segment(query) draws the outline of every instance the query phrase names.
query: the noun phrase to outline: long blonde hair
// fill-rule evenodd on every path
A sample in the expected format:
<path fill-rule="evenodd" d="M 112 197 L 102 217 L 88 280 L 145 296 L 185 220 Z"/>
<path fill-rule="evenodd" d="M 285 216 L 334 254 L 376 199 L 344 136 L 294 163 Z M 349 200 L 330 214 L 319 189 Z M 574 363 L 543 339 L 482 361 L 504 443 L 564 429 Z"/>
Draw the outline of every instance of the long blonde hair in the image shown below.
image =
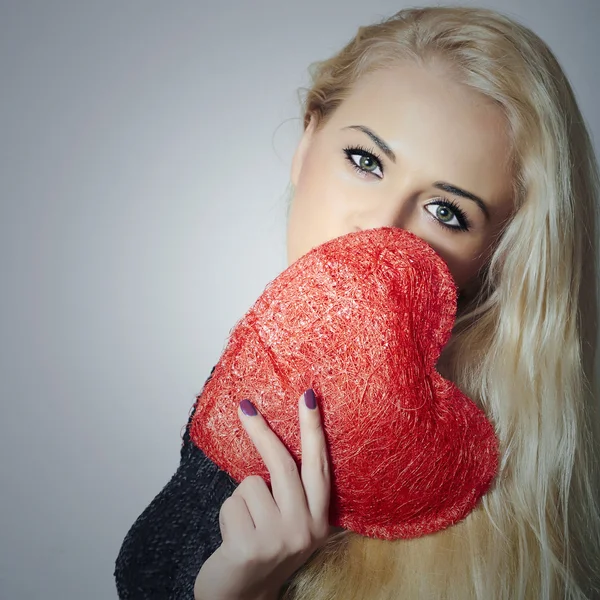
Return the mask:
<path fill-rule="evenodd" d="M 598 168 L 590 139 L 570 85 L 550 49 L 533 32 L 511 19 L 490 10 L 455 7 L 406 9 L 379 23 L 360 28 L 356 36 L 333 58 L 311 65 L 312 85 L 303 100 L 304 127 L 313 116 L 321 128 L 363 74 L 409 59 L 425 66 L 433 59 L 447 64 L 463 84 L 494 100 L 504 112 L 513 141 L 515 168 L 515 210 L 482 274 L 480 291 L 459 309 L 453 336 L 445 351 L 449 377 L 483 408 L 497 429 L 502 458 L 496 483 L 467 519 L 441 532 L 415 539 L 388 541 L 367 538 L 348 531 L 333 535 L 290 580 L 282 596 L 286 600 L 370 600 L 399 599 L 500 600 L 572 598 L 600 598 L 599 432 L 594 427 L 599 396 L 593 380 L 597 319 Z"/>

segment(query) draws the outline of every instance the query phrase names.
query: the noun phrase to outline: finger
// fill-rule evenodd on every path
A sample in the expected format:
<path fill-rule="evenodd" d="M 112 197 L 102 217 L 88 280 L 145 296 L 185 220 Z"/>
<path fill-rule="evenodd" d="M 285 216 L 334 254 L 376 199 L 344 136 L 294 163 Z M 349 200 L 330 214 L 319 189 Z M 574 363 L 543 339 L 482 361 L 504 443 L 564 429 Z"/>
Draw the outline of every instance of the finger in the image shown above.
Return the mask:
<path fill-rule="evenodd" d="M 249 416 L 243 413 L 240 402 L 238 414 L 245 429 L 269 471 L 271 482 L 272 495 L 279 510 L 283 514 L 292 514 L 300 515 L 307 512 L 307 506 L 300 474 L 294 459 L 281 441 L 268 425 L 260 413 L 255 408 L 257 415 Z"/>
<path fill-rule="evenodd" d="M 253 535 L 256 529 L 254 522 L 244 499 L 241 495 L 231 495 L 222 505 L 219 514 L 219 524 L 222 538 L 224 543 L 236 543 L 236 539 L 244 538 L 248 539 L 249 536 Z"/>
<path fill-rule="evenodd" d="M 311 409 L 306 405 L 305 396 L 314 397 L 314 390 L 308 390 L 299 398 L 299 414 L 302 450 L 301 477 L 306 496 L 309 511 L 313 518 L 317 520 L 328 519 L 331 485 L 330 462 L 320 410 L 315 399 L 315 408 Z"/>
<path fill-rule="evenodd" d="M 264 479 L 256 474 L 245 478 L 236 488 L 232 495 L 237 495 L 243 497 L 254 524 L 257 529 L 264 529 L 271 528 L 277 523 L 280 516 L 280 511 Z"/>

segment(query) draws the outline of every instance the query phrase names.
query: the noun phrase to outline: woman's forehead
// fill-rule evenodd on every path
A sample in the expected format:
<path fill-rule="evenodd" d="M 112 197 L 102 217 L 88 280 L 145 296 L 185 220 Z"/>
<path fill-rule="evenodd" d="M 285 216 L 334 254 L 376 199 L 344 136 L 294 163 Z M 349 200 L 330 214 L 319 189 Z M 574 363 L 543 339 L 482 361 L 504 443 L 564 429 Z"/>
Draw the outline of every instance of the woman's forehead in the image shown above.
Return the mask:
<path fill-rule="evenodd" d="M 367 75 L 357 83 L 347 98 L 341 103 L 323 129 L 323 135 L 329 143 L 336 144 L 341 139 L 363 139 L 372 147 L 368 136 L 357 132 L 366 129 L 375 134 L 392 150 L 398 163 L 424 172 L 431 171 L 431 178 L 462 181 L 465 186 L 478 189 L 482 195 L 490 198 L 503 197 L 512 192 L 511 155 L 511 142 L 505 117 L 501 109 L 492 100 L 465 86 L 442 77 L 438 69 L 432 70 L 408 63 Z"/>
<path fill-rule="evenodd" d="M 346 98 L 340 105 L 332 117 L 333 122 L 367 117 L 391 128 L 395 126 L 431 128 L 441 136 L 448 132 L 452 135 L 457 129 L 480 130 L 482 124 L 493 128 L 499 132 L 505 129 L 504 114 L 494 101 L 480 93 L 450 78 L 450 74 L 444 76 L 438 71 L 410 63 L 404 63 L 397 66 L 365 75 L 357 81 Z"/>

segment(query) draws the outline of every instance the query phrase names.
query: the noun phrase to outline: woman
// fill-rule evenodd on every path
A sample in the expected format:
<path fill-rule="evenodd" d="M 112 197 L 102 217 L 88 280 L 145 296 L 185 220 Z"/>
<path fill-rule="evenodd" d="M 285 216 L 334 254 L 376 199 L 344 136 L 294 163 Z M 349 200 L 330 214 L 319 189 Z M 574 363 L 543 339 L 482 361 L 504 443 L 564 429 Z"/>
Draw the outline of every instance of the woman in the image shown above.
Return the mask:
<path fill-rule="evenodd" d="M 259 478 L 248 478 L 237 486 L 190 444 L 188 423 L 179 471 L 130 530 L 117 561 L 117 583 L 122 598 L 192 598 L 210 600 L 237 598 L 370 599 L 415 598 L 439 599 L 600 598 L 600 518 L 597 464 L 600 435 L 592 418 L 599 402 L 591 387 L 596 331 L 596 278 L 598 175 L 593 149 L 568 81 L 548 47 L 528 29 L 492 11 L 467 8 L 405 9 L 381 23 L 360 28 L 355 38 L 334 57 L 313 66 L 313 82 L 305 97 L 303 135 L 293 159 L 291 178 L 294 189 L 288 225 L 288 262 L 292 262 L 320 243 L 355 230 L 384 226 L 404 227 L 430 243 L 446 261 L 460 289 L 458 319 L 437 368 L 481 406 L 497 429 L 502 459 L 495 484 L 466 519 L 439 533 L 409 540 L 387 541 L 363 537 L 348 531 L 330 532 L 326 521 L 329 479 L 318 412 L 299 404 L 303 443 L 314 456 L 300 472 L 286 471 L 287 455 L 260 415 L 239 417 L 272 474 L 273 494 Z M 211 492 L 191 498 L 182 483 L 191 479 Z M 168 539 L 170 551 L 158 552 Z"/>

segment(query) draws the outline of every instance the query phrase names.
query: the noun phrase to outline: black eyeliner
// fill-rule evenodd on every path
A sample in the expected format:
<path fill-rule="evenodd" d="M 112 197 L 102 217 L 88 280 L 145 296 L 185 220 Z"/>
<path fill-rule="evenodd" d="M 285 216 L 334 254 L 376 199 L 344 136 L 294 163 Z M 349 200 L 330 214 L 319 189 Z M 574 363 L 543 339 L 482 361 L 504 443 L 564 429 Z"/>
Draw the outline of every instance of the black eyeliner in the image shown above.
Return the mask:
<path fill-rule="evenodd" d="M 446 230 L 450 230 L 454 232 L 460 232 L 469 231 L 471 227 L 470 223 L 464 212 L 454 201 L 443 197 L 441 197 L 430 202 L 427 206 L 432 205 L 444 206 L 452 211 L 459 222 L 460 226 L 455 226 L 449 225 L 433 215 L 429 213 L 432 218 L 441 226 Z M 347 146 L 343 149 L 345 157 L 352 167 L 362 176 L 366 174 L 373 174 L 373 172 L 362 169 L 352 158 L 353 155 L 358 155 L 365 156 L 374 160 L 381 171 L 382 176 L 374 175 L 381 180 L 384 172 L 383 163 L 381 157 L 372 149 L 367 148 L 361 145 Z"/>
<path fill-rule="evenodd" d="M 381 158 L 373 149 L 369 149 L 361 145 L 356 145 L 344 148 L 344 152 L 347 159 L 354 168 L 361 174 L 368 174 L 372 172 L 361 169 L 352 158 L 352 155 L 359 155 L 371 158 L 376 162 L 381 171 L 382 175 L 384 174 L 383 162 Z M 380 179 L 382 178 L 376 175 L 374 176 Z"/>
<path fill-rule="evenodd" d="M 470 223 L 464 212 L 460 208 L 454 201 L 444 198 L 439 198 L 427 204 L 430 205 L 444 206 L 453 212 L 460 224 L 459 227 L 449 225 L 432 215 L 435 220 L 447 229 L 450 229 L 456 231 L 469 231 L 471 227 Z"/>

